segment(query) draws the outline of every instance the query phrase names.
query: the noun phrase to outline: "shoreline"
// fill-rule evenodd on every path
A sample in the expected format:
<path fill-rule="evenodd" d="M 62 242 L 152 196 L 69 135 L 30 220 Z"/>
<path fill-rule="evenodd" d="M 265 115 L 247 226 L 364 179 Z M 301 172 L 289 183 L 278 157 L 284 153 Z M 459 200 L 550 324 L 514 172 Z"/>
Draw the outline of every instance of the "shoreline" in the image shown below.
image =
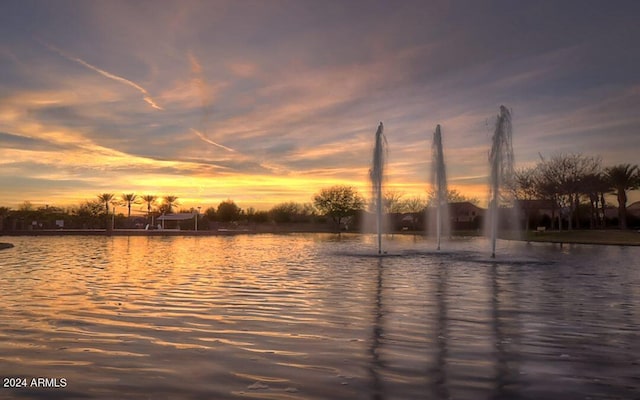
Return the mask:
<path fill-rule="evenodd" d="M 328 230 L 294 229 L 240 229 L 198 230 L 177 230 L 173 229 L 153 230 L 131 229 L 117 229 L 108 231 L 104 229 L 72 229 L 17 231 L 8 231 L 0 233 L 0 237 L 17 236 L 23 237 L 26 236 L 218 236 L 248 234 L 275 234 L 298 233 L 339 233 Z M 342 233 L 360 233 L 355 231 L 348 231 Z"/>
<path fill-rule="evenodd" d="M 201 237 L 210 236 L 218 236 L 266 234 L 286 234 L 297 233 L 362 234 L 358 230 L 337 232 L 327 229 L 311 229 L 307 227 L 275 227 L 270 227 L 209 230 L 196 231 L 192 230 L 152 230 L 130 229 L 118 229 L 109 231 L 102 229 L 74 229 L 19 231 L 9 231 L 0 233 L 0 237 L 5 236 L 197 236 Z M 531 231 L 514 234 L 506 232 L 498 239 L 527 242 L 565 244 L 632 246 L 640 246 L 640 232 L 630 230 L 626 231 L 614 230 L 577 230 L 573 231 L 551 231 L 539 232 Z M 476 231 L 459 231 L 452 233 L 452 237 L 465 237 L 482 236 Z M 388 233 L 388 235 L 411 235 L 426 236 L 425 232 L 415 231 L 401 231 Z M 0 249 L 14 247 L 9 243 L 0 243 Z"/>
<path fill-rule="evenodd" d="M 612 229 L 610 230 L 584 230 L 562 231 L 548 231 L 540 232 L 532 231 L 522 232 L 519 236 L 507 234 L 501 236 L 500 239 L 522 241 L 526 242 L 564 244 L 599 245 L 624 246 L 640 246 L 640 231 L 628 230 L 623 231 Z"/>

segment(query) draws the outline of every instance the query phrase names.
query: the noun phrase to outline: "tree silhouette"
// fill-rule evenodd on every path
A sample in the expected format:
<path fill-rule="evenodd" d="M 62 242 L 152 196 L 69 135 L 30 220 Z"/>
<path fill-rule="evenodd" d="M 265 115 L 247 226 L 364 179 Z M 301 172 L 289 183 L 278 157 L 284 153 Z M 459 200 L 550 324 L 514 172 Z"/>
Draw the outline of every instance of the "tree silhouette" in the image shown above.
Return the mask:
<path fill-rule="evenodd" d="M 509 185 L 509 189 L 512 193 L 513 198 L 518 201 L 526 201 L 546 198 L 542 188 L 539 184 L 541 174 L 540 169 L 536 166 L 532 167 L 522 168 L 514 171 L 513 179 L 511 181 Z M 525 205 L 519 210 L 524 213 L 525 219 L 525 229 L 527 230 L 531 229 L 531 207 L 525 203 L 521 203 L 521 205 Z M 552 205 L 552 218 L 554 217 L 555 211 L 554 207 Z"/>
<path fill-rule="evenodd" d="M 337 185 L 329 188 L 324 188 L 319 193 L 314 196 L 314 204 L 316 208 L 326 215 L 332 218 L 338 228 L 341 226 L 342 219 L 353 215 L 358 211 L 363 209 L 365 204 L 364 200 L 352 186 Z"/>
<path fill-rule="evenodd" d="M 219 221 L 225 222 L 229 222 L 236 221 L 240 218 L 242 212 L 241 208 L 237 206 L 233 200 L 227 200 L 220 203 L 217 208 L 216 215 Z"/>
<path fill-rule="evenodd" d="M 152 195 L 144 195 L 140 198 L 147 204 L 147 216 L 149 220 L 149 224 L 153 224 L 153 221 L 150 220 L 151 216 L 151 212 L 152 204 L 156 201 L 157 197 L 158 196 Z"/>
<path fill-rule="evenodd" d="M 173 206 L 178 205 L 178 196 L 172 195 L 168 195 L 163 197 L 163 203 L 164 203 L 161 208 L 164 213 L 172 213 L 173 211 Z"/>
<path fill-rule="evenodd" d="M 132 216 L 131 215 L 131 207 L 132 203 L 136 203 L 137 198 L 138 199 L 137 195 L 133 193 L 128 193 L 130 194 L 122 194 L 121 198 L 126 205 L 127 205 L 128 211 L 128 217 Z"/>
<path fill-rule="evenodd" d="M 149 216 L 151 213 L 152 204 L 156 201 L 157 197 L 158 196 L 152 195 L 145 195 L 141 196 L 141 198 L 147 205 L 147 211 Z"/>
<path fill-rule="evenodd" d="M 591 228 L 605 226 L 605 204 L 604 195 L 612 189 L 607 177 L 602 171 L 585 175 L 581 180 L 581 192 L 589 200 L 590 218 L 590 222 Z"/>
<path fill-rule="evenodd" d="M 638 176 L 639 170 L 637 165 L 624 164 L 620 164 L 606 169 L 606 174 L 608 181 L 617 197 L 618 203 L 618 217 L 620 229 L 626 229 L 626 208 L 627 196 L 626 191 L 629 190 L 637 189 L 640 184 Z"/>
<path fill-rule="evenodd" d="M 587 156 L 580 154 L 556 154 L 547 160 L 543 159 L 538 163 L 537 167 L 538 179 L 540 179 L 540 184 L 537 191 L 548 198 L 552 198 L 563 208 L 568 211 L 567 217 L 569 230 L 573 230 L 573 218 L 577 211 L 582 191 L 582 181 L 585 177 L 598 172 L 601 168 L 599 158 Z M 579 219 L 576 214 L 576 223 L 579 223 Z M 559 222 L 559 230 L 562 226 Z"/>
<path fill-rule="evenodd" d="M 386 190 L 383 195 L 383 208 L 386 213 L 400 213 L 404 210 L 402 208 L 403 206 L 402 198 L 404 195 L 404 193 L 398 191 L 390 190 Z"/>
<path fill-rule="evenodd" d="M 456 189 L 448 189 L 446 195 L 447 203 L 469 202 L 475 205 L 479 204 L 479 199 L 474 197 L 469 197 L 461 193 Z M 437 204 L 437 190 L 431 187 L 427 193 L 427 207 L 435 207 Z"/>
<path fill-rule="evenodd" d="M 100 201 L 105 204 L 105 209 L 107 216 L 109 213 L 109 204 L 114 198 L 114 194 L 110 193 L 102 193 L 97 196 Z"/>
<path fill-rule="evenodd" d="M 105 222 L 107 231 L 110 231 L 112 226 L 109 223 L 109 204 L 114 198 L 114 194 L 110 193 L 102 193 L 97 196 L 100 202 L 104 203 L 105 207 L 106 214 L 105 215 Z"/>
<path fill-rule="evenodd" d="M 286 223 L 296 221 L 303 212 L 303 207 L 301 204 L 294 202 L 283 202 L 285 203 L 280 203 L 272 207 L 269 212 L 270 215 L 273 220 L 278 223 Z"/>

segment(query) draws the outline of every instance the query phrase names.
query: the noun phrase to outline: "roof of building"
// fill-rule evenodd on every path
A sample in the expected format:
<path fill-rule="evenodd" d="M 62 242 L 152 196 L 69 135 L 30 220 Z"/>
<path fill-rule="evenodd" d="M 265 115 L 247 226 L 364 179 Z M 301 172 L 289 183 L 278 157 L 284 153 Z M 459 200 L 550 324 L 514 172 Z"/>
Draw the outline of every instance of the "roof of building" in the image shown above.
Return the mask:
<path fill-rule="evenodd" d="M 156 218 L 157 221 L 179 221 L 193 219 L 196 214 L 194 213 L 179 213 L 177 214 L 170 214 L 162 215 Z"/>
<path fill-rule="evenodd" d="M 450 209 L 455 210 L 468 209 L 481 210 L 485 210 L 481 208 L 470 202 L 466 201 L 464 202 L 452 202 L 448 203 Z"/>

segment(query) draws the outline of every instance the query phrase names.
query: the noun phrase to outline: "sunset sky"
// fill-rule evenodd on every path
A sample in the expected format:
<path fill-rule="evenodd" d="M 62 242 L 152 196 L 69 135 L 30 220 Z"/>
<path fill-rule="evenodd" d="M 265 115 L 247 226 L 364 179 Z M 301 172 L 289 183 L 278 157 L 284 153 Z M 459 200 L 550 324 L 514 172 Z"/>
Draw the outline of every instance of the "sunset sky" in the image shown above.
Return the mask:
<path fill-rule="evenodd" d="M 71 206 L 103 192 L 178 195 L 183 207 L 210 207 L 229 197 L 244 208 L 266 209 L 281 201 L 308 202 L 320 188 L 336 184 L 356 185 L 365 195 L 375 130 L 382 120 L 389 145 L 388 186 L 408 196 L 424 195 L 429 183 L 432 134 L 436 124 L 441 124 L 450 185 L 467 194 L 485 199 L 488 171 L 487 157 L 496 114 L 501 103 L 513 110 L 514 148 L 518 167 L 533 165 L 541 156 L 573 152 L 601 156 L 603 164 L 640 163 L 640 1 L 632 1 L 314 1 L 1 1 L 0 11 L 0 205 L 15 208 L 26 199 L 36 205 Z M 637 190 L 629 201 L 640 200 Z"/>

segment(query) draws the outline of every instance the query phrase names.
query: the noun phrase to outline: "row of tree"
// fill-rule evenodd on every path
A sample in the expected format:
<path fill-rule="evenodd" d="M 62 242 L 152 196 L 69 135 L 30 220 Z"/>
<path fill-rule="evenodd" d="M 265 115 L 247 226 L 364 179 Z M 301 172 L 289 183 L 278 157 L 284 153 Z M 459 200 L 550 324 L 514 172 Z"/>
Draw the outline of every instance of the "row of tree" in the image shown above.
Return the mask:
<path fill-rule="evenodd" d="M 618 223 L 620 229 L 627 229 L 627 191 L 640 188 L 640 170 L 637 165 L 625 164 L 603 167 L 600 158 L 578 154 L 557 154 L 547 159 L 541 156 L 541 160 L 534 166 L 516 171 L 512 177 L 507 177 L 506 191 L 502 194 L 504 208 L 517 206 L 513 200 L 547 200 L 552 210 L 552 221 L 557 214 L 557 228 L 562 230 L 562 221 L 567 220 L 569 229 L 580 228 L 580 210 L 584 208 L 588 210 L 589 224 L 591 228 L 605 228 L 606 204 L 605 195 L 614 194 L 618 204 Z M 315 206 L 324 214 L 332 217 L 337 224 L 344 218 L 355 214 L 357 210 L 366 209 L 366 202 L 352 187 L 339 186 L 322 190 L 314 199 Z M 390 191 L 385 193 L 383 206 L 387 213 L 419 213 L 435 203 L 435 193 L 432 189 L 426 198 L 420 197 L 403 198 L 402 193 Z M 466 201 L 478 204 L 478 199 L 466 197 L 455 190 L 449 190 L 447 194 L 449 203 Z M 374 209 L 370 203 L 369 209 Z"/>
<path fill-rule="evenodd" d="M 126 206 L 128 211 L 127 217 L 131 217 L 131 209 L 132 205 L 137 204 L 146 203 L 147 207 L 147 213 L 150 214 L 153 207 L 157 205 L 157 209 L 160 214 L 173 212 L 173 207 L 178 205 L 178 197 L 173 195 L 168 195 L 161 198 L 155 195 L 142 195 L 140 196 L 134 193 L 124 193 L 118 199 L 114 193 L 102 193 L 97 196 L 97 201 L 102 205 L 104 205 L 105 213 L 109 215 L 109 205 L 115 206 L 117 205 Z M 80 205 L 89 208 L 95 208 L 95 201 L 90 201 L 90 200 Z M 161 200 L 160 204 L 156 204 L 158 200 Z"/>
<path fill-rule="evenodd" d="M 138 196 L 131 193 L 118 197 L 111 193 L 101 193 L 94 199 L 84 201 L 76 206 L 65 208 L 51 206 L 35 207 L 27 200 L 15 210 L 5 207 L 0 207 L 0 229 L 19 230 L 38 228 L 54 229 L 58 221 L 62 221 L 65 228 L 76 228 L 95 229 L 114 226 L 123 227 L 132 227 L 140 224 L 141 217 L 131 217 L 132 206 L 142 204 L 146 209 L 146 214 L 143 218 L 144 223 L 152 224 L 158 216 L 176 212 L 197 214 L 204 223 L 203 228 L 209 222 L 220 222 L 224 223 L 245 221 L 251 223 L 264 223 L 271 222 L 282 223 L 321 222 L 326 220 L 311 203 L 303 203 L 287 202 L 279 204 L 266 211 L 261 211 L 251 207 L 242 210 L 233 200 L 222 201 L 215 207 L 208 207 L 200 214 L 200 209 L 188 208 L 190 209 L 178 208 L 180 204 L 178 197 L 173 195 L 160 197 L 153 195 Z M 115 213 L 117 206 L 126 207 L 126 213 Z M 190 223 L 184 222 L 184 226 Z"/>
<path fill-rule="evenodd" d="M 590 227 L 595 228 L 605 227 L 605 208 L 606 204 L 605 195 L 612 194 L 616 196 L 618 207 L 618 222 L 621 229 L 627 229 L 627 191 L 640 188 L 640 171 L 637 165 L 623 164 L 607 167 L 603 167 L 599 158 L 577 154 L 559 154 L 547 159 L 543 158 L 534 166 L 516 171 L 508 186 L 512 199 L 521 200 L 529 200 L 538 199 L 547 200 L 554 209 L 552 219 L 557 215 L 558 221 L 557 228 L 562 229 L 561 219 L 567 219 L 569 229 L 578 228 L 581 220 L 580 210 L 587 208 Z"/>
<path fill-rule="evenodd" d="M 542 158 L 534 167 L 518 170 L 509 180 L 506 190 L 503 194 L 504 206 L 510 206 L 509 202 L 515 200 L 547 200 L 552 208 L 552 218 L 558 217 L 557 227 L 561 228 L 563 219 L 567 220 L 569 229 L 580 226 L 580 210 L 587 208 L 591 227 L 605 227 L 605 194 L 614 194 L 618 202 L 618 219 L 620 228 L 627 228 L 627 215 L 626 211 L 627 191 L 640 188 L 640 172 L 637 165 L 624 164 L 607 167 L 602 166 L 599 158 L 576 154 L 563 155 L 559 154 L 548 159 Z M 262 223 L 272 221 L 278 223 L 323 221 L 325 217 L 331 218 L 338 226 L 347 218 L 373 206 L 352 186 L 334 186 L 322 190 L 314 196 L 311 203 L 284 202 L 273 207 L 268 211 L 259 211 L 253 208 L 243 210 L 232 200 L 223 201 L 216 207 L 208 207 L 201 216 L 204 220 L 225 222 L 244 221 Z M 127 207 L 127 217 L 130 221 L 132 205 L 145 205 L 149 222 L 155 216 L 172 213 L 180 203 L 177 196 L 138 195 L 134 193 L 125 193 L 118 197 L 112 193 L 101 193 L 93 200 L 84 201 L 80 205 L 65 210 L 47 206 L 36 209 L 27 201 L 17 211 L 0 206 L 0 223 L 7 216 L 25 220 L 52 220 L 64 217 L 83 227 L 96 227 L 110 215 L 115 218 L 111 212 L 117 205 Z M 420 213 L 435 202 L 434 192 L 428 192 L 425 197 L 418 196 L 406 198 L 400 192 L 386 191 L 384 198 L 384 208 L 386 213 Z M 455 190 L 448 190 L 448 202 L 468 201 L 477 204 L 479 199 L 467 197 Z M 178 211 L 196 213 L 194 208 Z"/>
<path fill-rule="evenodd" d="M 340 185 L 323 189 L 308 203 L 284 202 L 276 205 L 266 212 L 250 207 L 245 210 L 241 208 L 232 200 L 223 201 L 216 207 L 207 207 L 200 216 L 209 221 L 231 222 L 243 220 L 259 223 L 269 222 L 284 223 L 313 222 L 324 220 L 324 216 L 331 217 L 338 224 L 346 217 L 352 216 L 367 208 L 367 202 L 354 187 Z M 126 217 L 131 219 L 131 209 L 136 205 L 143 205 L 146 210 L 146 215 L 149 219 L 176 211 L 184 213 L 195 213 L 196 209 L 177 209 L 180 204 L 178 196 L 172 195 L 163 196 L 149 195 L 138 195 L 134 193 L 124 193 L 120 196 L 110 193 L 100 193 L 95 199 L 82 201 L 79 205 L 65 209 L 47 206 L 36 208 L 27 200 L 16 211 L 0 206 L 0 216 L 12 215 L 17 217 L 38 220 L 51 220 L 65 215 L 69 217 L 78 217 L 83 223 L 92 218 L 97 219 L 107 217 L 115 213 L 116 207 L 127 207 Z M 384 208 L 387 213 L 420 213 L 435 200 L 431 192 L 425 197 L 418 196 L 407 198 L 401 193 L 396 191 L 386 191 L 384 197 Z M 477 199 L 467 197 L 455 190 L 449 190 L 450 201 L 470 201 L 477 203 Z"/>

